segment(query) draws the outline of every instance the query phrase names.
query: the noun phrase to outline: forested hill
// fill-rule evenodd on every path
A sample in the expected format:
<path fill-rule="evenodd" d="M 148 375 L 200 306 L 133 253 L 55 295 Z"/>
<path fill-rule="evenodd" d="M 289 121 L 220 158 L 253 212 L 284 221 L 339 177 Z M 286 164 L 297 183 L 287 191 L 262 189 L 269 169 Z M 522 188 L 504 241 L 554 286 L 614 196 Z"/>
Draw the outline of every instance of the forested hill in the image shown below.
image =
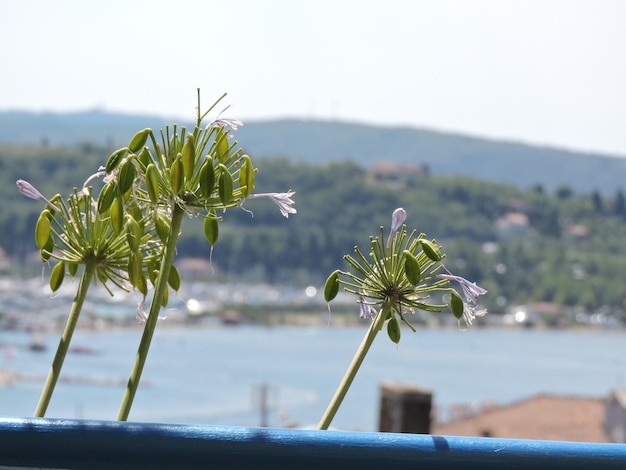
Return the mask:
<path fill-rule="evenodd" d="M 626 159 L 615 156 L 582 153 L 527 145 L 521 143 L 497 141 L 415 128 L 381 127 L 342 122 L 287 119 L 267 121 L 248 122 L 236 132 L 238 140 L 247 152 L 256 157 L 284 156 L 290 160 L 316 164 L 331 161 L 352 160 L 364 168 L 382 160 L 427 165 L 431 173 L 443 175 L 465 175 L 484 180 L 508 183 L 524 188 L 538 185 L 549 191 L 561 186 L 567 186 L 580 193 L 587 193 L 596 190 L 609 195 L 624 187 L 626 179 Z M 65 114 L 13 112 L 0 112 L 0 143 L 26 143 L 48 145 L 72 145 L 79 142 L 86 142 L 113 147 L 123 146 L 136 131 L 145 127 L 161 129 L 168 120 L 154 116 L 134 116 L 95 111 Z"/>
<path fill-rule="evenodd" d="M 283 155 L 293 159 L 314 163 L 322 161 L 351 159 L 364 167 L 380 161 L 392 161 L 427 165 L 432 173 L 442 175 L 462 175 L 484 180 L 506 183 L 521 187 L 540 185 L 549 191 L 565 184 L 578 192 L 589 192 L 593 190 L 609 193 L 623 187 L 626 180 L 626 158 L 572 152 L 553 148 L 535 147 L 519 143 L 490 140 L 414 128 L 379 127 L 337 122 L 284 120 L 252 123 L 241 128 L 238 132 L 238 136 L 243 145 L 258 155 Z"/>

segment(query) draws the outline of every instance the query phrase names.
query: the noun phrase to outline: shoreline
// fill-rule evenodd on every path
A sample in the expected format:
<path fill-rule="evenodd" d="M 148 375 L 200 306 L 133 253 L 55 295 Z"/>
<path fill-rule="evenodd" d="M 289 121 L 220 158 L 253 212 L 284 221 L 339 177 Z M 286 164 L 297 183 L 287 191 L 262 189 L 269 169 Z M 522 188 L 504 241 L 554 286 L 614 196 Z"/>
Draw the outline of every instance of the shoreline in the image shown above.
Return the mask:
<path fill-rule="evenodd" d="M 311 319 L 307 321 L 301 321 L 300 319 L 265 323 L 242 321 L 235 323 L 224 323 L 217 317 L 211 317 L 207 319 L 170 319 L 158 320 L 157 329 L 233 329 L 254 327 L 268 329 L 280 328 L 347 329 L 359 329 L 366 330 L 370 324 L 362 320 L 334 322 L 331 318 L 330 325 L 327 321 Z M 470 328 L 466 329 L 459 327 L 456 321 L 434 322 L 427 324 L 415 322 L 414 327 L 418 330 L 459 330 L 463 332 L 470 332 L 474 330 L 502 330 L 506 331 L 517 330 L 562 332 L 560 331 L 585 331 L 609 333 L 618 333 L 625 332 L 626 328 L 620 325 L 605 326 L 601 325 L 569 325 L 563 326 L 508 324 L 491 322 L 487 323 L 476 323 Z M 104 333 L 120 331 L 143 331 L 143 325 L 134 319 L 112 322 L 106 321 L 102 323 L 90 324 L 78 324 L 75 331 L 86 332 L 100 332 Z M 17 332 L 29 334 L 61 334 L 64 328 L 53 325 L 43 329 L 34 329 L 29 327 L 0 329 L 0 332 Z"/>

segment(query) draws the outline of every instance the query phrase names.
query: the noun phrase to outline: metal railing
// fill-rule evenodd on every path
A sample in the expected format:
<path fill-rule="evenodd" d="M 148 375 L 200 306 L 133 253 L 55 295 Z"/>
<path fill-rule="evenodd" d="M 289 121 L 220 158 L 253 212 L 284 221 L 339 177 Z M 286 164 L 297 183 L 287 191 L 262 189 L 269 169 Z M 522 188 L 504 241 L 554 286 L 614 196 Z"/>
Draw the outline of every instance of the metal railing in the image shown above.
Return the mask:
<path fill-rule="evenodd" d="M 443 436 L 435 435 L 329 431 L 199 425 L 178 425 L 123 422 L 20 418 L 0 418 L 0 468 L 135 469 L 148 468 L 153 469 L 172 468 L 179 469 L 210 468 L 228 469 L 324 469 L 434 469 L 581 469 L 626 469 L 626 445 Z"/>

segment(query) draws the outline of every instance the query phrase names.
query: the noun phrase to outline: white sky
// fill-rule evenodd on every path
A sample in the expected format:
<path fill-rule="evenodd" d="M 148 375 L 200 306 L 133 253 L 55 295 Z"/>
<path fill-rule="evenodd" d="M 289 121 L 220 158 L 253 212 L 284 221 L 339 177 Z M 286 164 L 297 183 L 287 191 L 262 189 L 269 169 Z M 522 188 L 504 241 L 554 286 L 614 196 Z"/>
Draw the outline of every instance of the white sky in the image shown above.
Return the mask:
<path fill-rule="evenodd" d="M 98 108 L 118 112 L 147 113 L 192 120 L 195 115 L 196 89 L 201 87 L 204 105 L 228 91 L 227 102 L 234 105 L 227 115 L 245 120 L 287 117 L 343 120 L 386 125 L 408 125 L 585 150 L 626 155 L 626 1 L 614 0 L 459 0 L 407 1 L 337 0 L 239 0 L 201 1 L 117 0 L 97 1 L 0 0 L 0 110 L 72 111 Z"/>

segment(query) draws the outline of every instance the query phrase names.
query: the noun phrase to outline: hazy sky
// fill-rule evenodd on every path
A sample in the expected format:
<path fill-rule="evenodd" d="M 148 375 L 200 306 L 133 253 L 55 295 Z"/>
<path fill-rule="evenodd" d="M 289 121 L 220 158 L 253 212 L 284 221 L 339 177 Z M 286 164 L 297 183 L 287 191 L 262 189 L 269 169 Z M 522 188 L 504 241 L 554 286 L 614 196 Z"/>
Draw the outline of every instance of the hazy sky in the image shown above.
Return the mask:
<path fill-rule="evenodd" d="M 0 110 L 74 111 L 92 108 L 193 119 L 197 88 L 201 87 L 205 105 L 228 91 L 229 116 L 249 120 L 282 117 L 296 117 L 433 128 L 476 135 L 626 155 L 626 1 L 487 0 L 385 1 L 268 0 L 176 1 L 138 0 L 76 1 L 67 0 L 0 0 Z"/>

